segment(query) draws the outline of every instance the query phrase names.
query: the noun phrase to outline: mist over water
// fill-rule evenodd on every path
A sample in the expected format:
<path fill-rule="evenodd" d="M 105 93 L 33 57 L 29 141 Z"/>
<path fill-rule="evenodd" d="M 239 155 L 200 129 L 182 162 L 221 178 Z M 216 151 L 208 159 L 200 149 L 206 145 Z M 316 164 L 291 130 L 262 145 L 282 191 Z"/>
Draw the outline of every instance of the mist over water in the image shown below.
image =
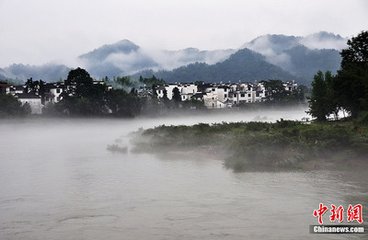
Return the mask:
<path fill-rule="evenodd" d="M 290 111 L 282 110 L 201 114 L 190 116 L 180 115 L 173 117 L 142 118 L 129 120 L 115 119 L 42 119 L 6 120 L 0 121 L 0 239 L 172 239 L 321 239 L 321 235 L 309 235 L 309 224 L 318 224 L 312 213 L 319 203 L 341 205 L 362 203 L 365 208 L 368 202 L 367 171 L 332 171 L 235 173 L 224 168 L 222 160 L 202 159 L 189 154 L 182 159 L 160 159 L 155 156 L 146 154 L 121 154 L 108 152 L 105 147 L 118 139 L 128 143 L 130 133 L 142 127 L 147 128 L 163 124 L 170 125 L 184 124 L 189 125 L 201 122 L 212 123 L 226 121 L 275 121 L 279 119 L 300 119 L 305 116 L 305 109 L 295 109 Z M 346 239 L 346 235 L 322 235 L 323 239 Z M 348 235 L 352 239 L 360 239 L 365 235 Z M 323 219 L 329 224 L 327 214 Z"/>

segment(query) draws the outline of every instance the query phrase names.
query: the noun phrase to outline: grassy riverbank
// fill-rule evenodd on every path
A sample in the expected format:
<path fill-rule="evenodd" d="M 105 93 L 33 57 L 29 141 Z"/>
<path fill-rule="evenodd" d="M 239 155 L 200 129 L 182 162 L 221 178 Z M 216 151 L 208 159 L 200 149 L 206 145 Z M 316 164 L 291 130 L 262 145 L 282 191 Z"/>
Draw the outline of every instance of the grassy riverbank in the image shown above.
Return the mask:
<path fill-rule="evenodd" d="M 136 151 L 141 152 L 160 153 L 187 152 L 191 154 L 201 154 L 205 153 L 209 156 L 224 156 L 224 166 L 238 172 L 245 171 L 260 171 L 306 169 L 335 168 L 334 169 L 358 166 L 365 164 L 364 160 L 368 153 L 368 126 L 351 122 L 341 122 L 313 123 L 307 124 L 295 121 L 280 121 L 274 123 L 255 122 L 243 123 L 225 123 L 211 125 L 207 124 L 199 124 L 192 126 L 161 126 L 151 129 L 143 130 L 135 134 L 133 141 Z"/>

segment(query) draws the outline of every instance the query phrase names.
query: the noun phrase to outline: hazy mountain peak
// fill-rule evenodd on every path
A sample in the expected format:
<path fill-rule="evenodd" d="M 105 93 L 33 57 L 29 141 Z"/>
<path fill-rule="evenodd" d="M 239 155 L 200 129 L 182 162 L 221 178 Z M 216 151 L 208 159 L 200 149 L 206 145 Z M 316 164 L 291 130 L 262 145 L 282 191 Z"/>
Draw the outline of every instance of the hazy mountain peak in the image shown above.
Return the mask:
<path fill-rule="evenodd" d="M 100 61 L 106 59 L 109 55 L 117 53 L 121 53 L 128 54 L 137 51 L 140 47 L 132 42 L 126 39 L 124 39 L 112 44 L 106 44 L 87 53 L 80 56 L 79 57 L 83 59 L 96 60 Z"/>
<path fill-rule="evenodd" d="M 324 31 L 319 31 L 321 32 L 314 33 L 306 36 L 306 37 L 310 37 L 310 36 L 319 38 L 320 40 L 333 39 L 340 40 L 344 40 L 346 39 L 342 37 L 338 34 L 335 34 L 330 32 Z"/>
<path fill-rule="evenodd" d="M 293 47 L 294 47 L 299 44 L 299 38 L 294 36 L 288 36 L 280 34 L 266 34 L 268 35 L 263 35 L 256 38 L 250 42 L 243 45 L 242 48 L 247 48 L 265 55 L 273 55 L 284 51 Z"/>
<path fill-rule="evenodd" d="M 197 53 L 201 51 L 197 48 L 188 47 L 190 48 L 186 48 L 182 50 L 183 52 L 190 53 Z"/>
<path fill-rule="evenodd" d="M 311 49 L 333 49 L 340 50 L 347 47 L 346 46 L 347 38 L 344 38 L 337 34 L 331 33 L 324 31 L 308 35 L 304 37 L 300 40 L 300 43 Z"/>

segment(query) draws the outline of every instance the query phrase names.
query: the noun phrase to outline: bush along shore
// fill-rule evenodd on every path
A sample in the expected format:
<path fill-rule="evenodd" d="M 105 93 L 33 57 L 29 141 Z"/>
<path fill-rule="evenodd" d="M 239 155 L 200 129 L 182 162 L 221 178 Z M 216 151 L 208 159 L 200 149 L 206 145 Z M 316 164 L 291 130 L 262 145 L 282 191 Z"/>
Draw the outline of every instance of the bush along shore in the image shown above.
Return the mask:
<path fill-rule="evenodd" d="M 152 129 L 142 130 L 135 133 L 132 141 L 135 152 L 165 154 L 180 153 L 188 155 L 193 154 L 215 158 L 223 155 L 224 166 L 236 172 L 253 171 L 274 171 L 328 169 L 347 169 L 360 168 L 366 164 L 365 159 L 368 155 L 368 125 L 350 121 L 341 121 L 321 123 L 305 123 L 297 121 L 285 121 L 281 119 L 275 123 L 257 122 L 247 122 L 212 124 L 199 124 L 192 126 L 167 126 L 163 125 Z M 203 151 L 207 155 L 202 155 Z"/>

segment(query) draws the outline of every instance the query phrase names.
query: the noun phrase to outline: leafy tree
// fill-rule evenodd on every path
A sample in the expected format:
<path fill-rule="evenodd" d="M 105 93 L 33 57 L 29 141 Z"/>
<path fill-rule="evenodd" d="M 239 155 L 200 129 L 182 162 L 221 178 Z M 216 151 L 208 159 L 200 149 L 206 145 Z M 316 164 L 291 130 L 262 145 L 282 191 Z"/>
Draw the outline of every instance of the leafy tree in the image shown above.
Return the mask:
<path fill-rule="evenodd" d="M 314 77 L 312 84 L 312 89 L 311 96 L 309 101 L 309 105 L 310 109 L 308 112 L 310 114 L 314 117 L 316 117 L 317 121 L 326 121 L 326 116 L 330 115 L 333 111 L 333 107 L 334 105 L 332 101 L 330 94 L 332 94 L 330 89 L 330 85 L 332 81 L 332 75 L 330 71 L 325 73 L 319 71 Z"/>
<path fill-rule="evenodd" d="M 134 84 L 130 77 L 128 76 L 125 76 L 121 77 L 117 77 L 115 80 L 115 82 L 119 85 L 124 88 L 126 87 L 130 87 L 134 86 Z"/>
<path fill-rule="evenodd" d="M 173 93 L 172 98 L 175 102 L 179 102 L 181 101 L 181 97 L 179 88 L 175 87 L 172 91 Z"/>
<path fill-rule="evenodd" d="M 153 88 L 157 86 L 161 86 L 166 84 L 166 83 L 163 79 L 159 79 L 154 75 L 150 78 L 143 78 L 141 75 L 139 78 L 139 82 L 141 82 L 141 83 L 146 85 L 147 88 Z"/>
<path fill-rule="evenodd" d="M 338 114 L 341 108 L 340 107 L 338 101 L 338 97 L 337 93 L 335 89 L 336 76 L 334 76 L 330 71 L 326 71 L 325 74 L 324 78 L 326 85 L 326 103 L 328 106 L 329 111 L 328 115 L 332 113 L 334 114 L 336 121 L 338 118 Z"/>
<path fill-rule="evenodd" d="M 88 90 L 93 84 L 93 80 L 89 73 L 84 69 L 78 67 L 77 69 L 71 70 L 68 74 L 67 80 L 65 82 L 66 85 L 68 89 L 67 89 L 66 93 L 71 93 L 77 97 L 87 97 L 88 95 Z"/>
<path fill-rule="evenodd" d="M 283 82 L 280 80 L 268 80 L 270 81 L 265 81 L 263 82 L 266 90 L 269 93 L 267 97 L 267 101 L 272 102 L 279 102 L 285 98 L 286 94 L 287 94 L 283 85 Z"/>
<path fill-rule="evenodd" d="M 163 97 L 162 98 L 164 102 L 170 101 L 169 100 L 167 96 L 167 92 L 166 87 L 163 91 Z"/>
<path fill-rule="evenodd" d="M 338 96 L 338 104 L 343 108 L 349 111 L 353 117 L 357 117 L 362 111 L 368 111 L 368 31 L 363 31 L 357 36 L 347 41 L 348 48 L 341 51 L 341 55 L 342 57 L 341 68 L 338 73 L 334 86 Z"/>
<path fill-rule="evenodd" d="M 55 107 L 63 112 L 67 112 L 72 115 L 78 115 L 91 116 L 105 114 L 107 110 L 106 107 L 106 103 L 105 99 L 107 90 L 105 84 L 93 84 L 93 80 L 87 71 L 78 67 L 77 69 L 71 70 L 68 75 L 66 82 L 66 90 L 63 94 L 63 100 L 57 104 L 59 106 Z"/>
<path fill-rule="evenodd" d="M 25 115 L 30 113 L 30 109 L 29 104 L 25 104 L 23 107 L 21 103 L 16 97 L 8 94 L 0 94 L 0 117 L 5 116 L 20 116 Z"/>
<path fill-rule="evenodd" d="M 107 105 L 111 110 L 113 115 L 123 117 L 133 117 L 137 115 L 140 111 L 141 107 L 141 104 L 139 98 L 133 94 L 129 93 L 129 94 L 125 91 L 122 89 L 115 89 L 108 92 L 107 97 Z"/>

